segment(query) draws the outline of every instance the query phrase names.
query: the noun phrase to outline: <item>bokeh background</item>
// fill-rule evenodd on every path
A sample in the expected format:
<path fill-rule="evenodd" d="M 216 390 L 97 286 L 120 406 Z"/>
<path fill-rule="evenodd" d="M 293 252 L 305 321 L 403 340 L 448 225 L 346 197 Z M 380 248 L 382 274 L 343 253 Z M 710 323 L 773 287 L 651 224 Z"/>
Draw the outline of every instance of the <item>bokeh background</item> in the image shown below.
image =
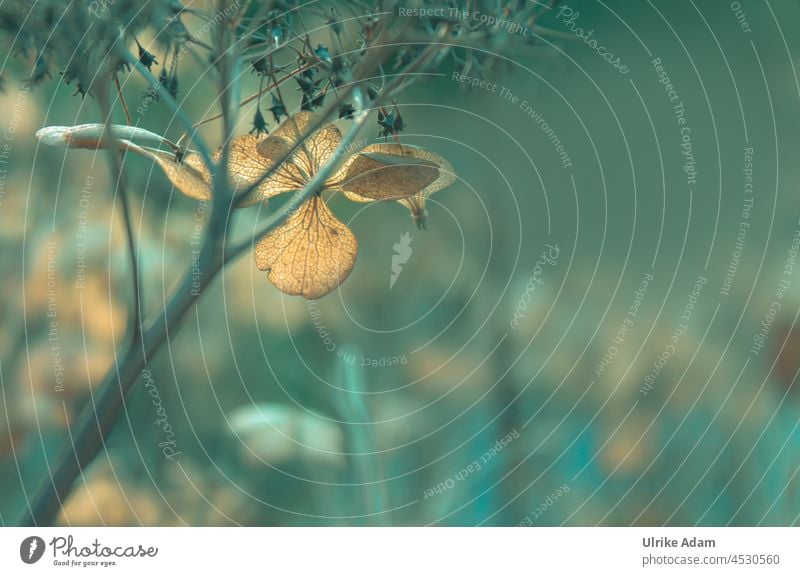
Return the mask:
<path fill-rule="evenodd" d="M 359 262 L 341 289 L 314 303 L 280 294 L 246 255 L 226 268 L 147 368 L 114 435 L 66 501 L 58 522 L 73 525 L 790 525 L 800 518 L 798 403 L 800 264 L 796 263 L 800 223 L 798 194 L 800 5 L 794 2 L 574 1 L 542 19 L 535 39 L 478 68 L 451 60 L 406 91 L 397 103 L 407 126 L 402 138 L 446 157 L 459 175 L 456 184 L 431 198 L 428 231 L 418 231 L 403 206 L 331 200 L 333 209 L 359 239 Z M 0 523 L 14 524 L 70 434 L 70 426 L 123 345 L 131 287 L 120 208 L 104 154 L 39 147 L 33 133 L 42 126 L 98 122 L 98 106 L 55 78 L 30 91 L 7 73 L 0 109 L 0 284 L 0 379 Z M 129 168 L 145 310 L 156 313 L 191 261 L 193 229 L 204 207 L 172 190 L 167 179 L 142 158 L 129 158 Z M 163 102 L 144 102 L 145 83 L 132 74 L 125 87 L 136 123 L 177 139 L 179 132 Z M 195 120 L 215 111 L 214 87 L 198 62 L 186 59 L 181 88 L 184 109 Z M 238 214 L 233 234 L 245 239 L 269 211 L 253 208 Z M 411 235 L 410 256 L 390 288 L 395 243 Z M 587 31 L 629 68 L 624 74 L 575 34 Z M 653 62 L 658 57 L 678 97 L 672 103 Z M 454 71 L 487 81 L 488 89 L 453 78 Z M 222 127 L 212 123 L 202 133 L 217 146 Z M 6 70 L 25 76 L 25 62 L 6 60 Z M 257 89 L 257 77 L 245 73 L 243 93 Z M 239 133 L 247 133 L 253 108 L 244 109 Z M 312 32 L 312 43 L 329 42 L 329 31 Z M 687 174 L 687 133 L 696 177 Z M 686 124 L 679 125 L 673 105 L 684 104 Z M 375 141 L 374 121 L 363 136 Z"/>

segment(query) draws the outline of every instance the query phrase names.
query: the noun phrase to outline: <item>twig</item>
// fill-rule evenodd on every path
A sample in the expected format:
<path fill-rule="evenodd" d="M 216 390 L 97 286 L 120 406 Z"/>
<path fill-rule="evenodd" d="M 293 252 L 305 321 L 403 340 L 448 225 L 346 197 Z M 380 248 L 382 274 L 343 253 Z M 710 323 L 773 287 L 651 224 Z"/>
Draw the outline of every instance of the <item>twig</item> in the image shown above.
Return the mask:
<path fill-rule="evenodd" d="M 112 144 L 108 149 L 109 161 L 115 186 L 115 191 L 119 193 L 126 235 L 127 246 L 132 268 L 133 300 L 130 326 L 131 344 L 135 343 L 141 333 L 142 319 L 138 259 L 135 243 L 131 213 L 125 177 L 121 161 L 121 149 L 116 145 L 117 141 L 110 127 L 110 123 L 112 111 L 105 86 L 99 92 L 98 101 L 104 121 L 104 131 L 103 138 Z M 116 80 L 116 73 L 113 78 Z"/>
<path fill-rule="evenodd" d="M 212 218 L 219 218 L 219 214 L 225 209 L 225 218 L 227 222 L 232 198 L 232 193 L 228 185 L 228 164 L 233 136 L 237 122 L 239 110 L 234 98 L 238 98 L 239 90 L 239 56 L 232 48 L 224 51 L 213 62 L 218 67 L 220 78 L 220 99 L 222 108 L 224 137 L 221 154 L 214 177 L 213 189 L 215 193 L 213 197 Z M 226 27 L 220 27 L 220 46 L 227 46 L 231 44 Z"/>
<path fill-rule="evenodd" d="M 113 77 L 118 96 L 124 111 L 127 123 L 127 124 L 132 125 L 132 120 L 127 103 L 122 92 L 120 84 L 118 77 L 116 73 L 114 73 Z"/>

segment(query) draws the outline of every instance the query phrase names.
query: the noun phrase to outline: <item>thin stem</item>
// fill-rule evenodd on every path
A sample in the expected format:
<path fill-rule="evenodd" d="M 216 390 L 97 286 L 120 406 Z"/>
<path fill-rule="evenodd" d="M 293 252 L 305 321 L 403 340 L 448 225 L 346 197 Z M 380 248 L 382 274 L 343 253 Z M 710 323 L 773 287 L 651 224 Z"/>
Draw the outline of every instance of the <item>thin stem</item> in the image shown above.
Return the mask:
<path fill-rule="evenodd" d="M 119 99 L 122 105 L 126 118 L 127 124 L 131 125 L 133 123 L 132 120 L 127 103 L 124 97 L 117 74 L 115 73 L 113 76 L 115 85 Z"/>
<path fill-rule="evenodd" d="M 374 441 L 374 426 L 371 414 L 364 397 L 365 389 L 363 369 L 343 360 L 340 365 L 341 375 L 341 390 L 336 396 L 339 414 L 345 425 L 343 426 L 346 445 L 354 475 L 354 482 L 361 488 L 362 504 L 361 516 L 370 524 L 376 526 L 392 524 L 388 513 L 384 512 L 386 498 L 381 478 L 381 465 Z M 359 355 L 358 350 L 346 350 L 350 354 Z"/>
<path fill-rule="evenodd" d="M 142 323 L 141 300 L 142 300 L 139 276 L 139 270 L 137 253 L 136 249 L 127 188 L 124 182 L 121 167 L 119 168 L 119 180 L 117 186 L 119 192 L 126 232 L 127 242 L 132 268 L 131 272 L 133 289 L 133 310 L 132 321 L 133 327 L 131 332 L 133 341 L 137 340 L 141 332 Z M 111 151 L 112 155 L 116 152 Z"/>
<path fill-rule="evenodd" d="M 108 148 L 108 156 L 116 191 L 119 195 L 122 208 L 123 221 L 125 228 L 127 245 L 132 269 L 132 311 L 130 323 L 131 344 L 135 343 L 140 336 L 142 321 L 138 258 L 136 248 L 129 200 L 125 176 L 121 160 L 122 151 L 110 127 L 110 123 L 112 111 L 109 102 L 107 91 L 103 88 L 99 92 L 98 101 L 104 121 L 104 131 L 103 138 L 112 144 Z"/>
<path fill-rule="evenodd" d="M 237 121 L 239 109 L 235 102 L 239 92 L 239 56 L 232 48 L 221 53 L 214 63 L 218 67 L 220 78 L 220 96 L 223 120 L 224 139 L 220 158 L 214 177 L 213 187 L 214 189 L 212 217 L 216 217 L 216 213 L 229 210 L 232 193 L 228 185 L 228 163 L 230 155 L 230 150 Z M 228 30 L 225 26 L 220 28 L 220 45 L 224 46 L 229 44 Z"/>

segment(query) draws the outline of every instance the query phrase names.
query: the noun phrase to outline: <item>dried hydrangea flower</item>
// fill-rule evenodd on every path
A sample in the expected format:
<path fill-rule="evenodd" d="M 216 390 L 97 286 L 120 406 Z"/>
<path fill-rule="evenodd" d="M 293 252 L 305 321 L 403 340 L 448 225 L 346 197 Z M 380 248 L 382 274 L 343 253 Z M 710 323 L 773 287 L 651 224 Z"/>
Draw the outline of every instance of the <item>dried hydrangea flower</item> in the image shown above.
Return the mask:
<path fill-rule="evenodd" d="M 311 299 L 321 297 L 338 287 L 349 275 L 356 261 L 357 242 L 350 229 L 335 217 L 320 194 L 315 194 L 289 216 L 284 224 L 267 234 L 256 246 L 255 257 L 258 268 L 267 271 L 270 281 L 283 292 Z M 448 163 L 434 154 L 415 148 L 376 145 L 362 150 L 346 159 L 340 170 L 325 183 L 325 189 L 344 192 L 346 197 L 360 201 L 387 200 L 412 200 L 443 181 L 443 169 L 453 172 Z M 339 128 L 329 123 L 309 136 L 295 154 L 260 187 L 265 200 L 280 193 L 304 188 L 324 164 L 334 159 L 342 137 Z M 251 176 L 263 172 L 299 142 L 300 138 L 315 121 L 315 116 L 306 110 L 290 118 L 269 136 L 260 141 L 255 147 L 256 153 L 246 155 L 253 163 L 244 172 Z"/>
<path fill-rule="evenodd" d="M 417 147 L 386 143 L 371 145 L 345 158 L 339 170 L 315 193 L 289 215 L 284 223 L 267 233 L 255 246 L 255 260 L 258 268 L 268 273 L 269 280 L 284 293 L 314 299 L 326 295 L 340 285 L 349 275 L 355 263 L 357 251 L 357 241 L 351 230 L 331 212 L 321 194 L 323 190 L 342 192 L 347 198 L 360 202 L 395 200 L 408 205 L 418 223 L 424 223 L 426 197 L 455 181 L 452 167 L 439 156 Z M 234 189 L 256 187 L 238 206 L 267 201 L 277 195 L 304 189 L 324 165 L 336 159 L 342 139 L 340 130 L 332 123 L 324 125 L 308 136 L 302 138 L 317 121 L 316 115 L 308 111 L 302 111 L 290 117 L 269 135 L 246 134 L 232 139 L 229 156 L 229 176 Z M 172 153 L 145 148 L 129 141 L 134 138 L 165 142 L 160 136 L 138 128 L 114 126 L 113 130 L 123 148 L 148 158 L 158 164 L 176 188 L 191 198 L 209 200 L 212 194 L 210 175 L 198 153 L 189 152 L 178 162 Z M 40 130 L 37 134 L 44 143 L 89 148 L 103 147 L 103 124 L 68 128 L 54 127 Z M 261 178 L 295 147 L 298 148 L 267 178 Z M 219 160 L 220 150 L 211 155 L 215 162 Z"/>

